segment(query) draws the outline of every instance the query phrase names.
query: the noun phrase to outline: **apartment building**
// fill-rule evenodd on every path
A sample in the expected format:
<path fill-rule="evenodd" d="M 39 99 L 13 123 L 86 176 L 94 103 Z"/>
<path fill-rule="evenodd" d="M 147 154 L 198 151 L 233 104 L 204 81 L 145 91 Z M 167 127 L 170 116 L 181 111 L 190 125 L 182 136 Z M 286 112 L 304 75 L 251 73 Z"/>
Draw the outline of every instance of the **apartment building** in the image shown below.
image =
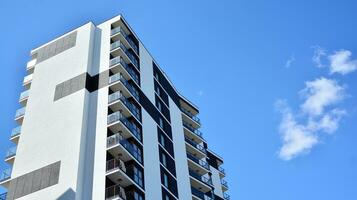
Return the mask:
<path fill-rule="evenodd" d="M 10 138 L 14 146 L 6 153 L 5 160 L 9 165 L 9 169 L 4 169 L 0 175 L 0 186 L 5 187 L 7 192 L 0 196 L 0 200 L 72 200 L 102 200 L 218 200 L 229 200 L 227 183 L 224 179 L 223 159 L 208 148 L 207 142 L 199 130 L 201 123 L 197 116 L 199 112 L 198 108 L 179 93 L 122 16 L 117 16 L 98 25 L 89 22 L 31 51 L 31 58 L 26 67 L 28 74 L 23 81 L 24 90 L 21 94 L 19 100 L 21 108 L 16 111 L 15 118 L 18 126 L 13 129 Z"/>

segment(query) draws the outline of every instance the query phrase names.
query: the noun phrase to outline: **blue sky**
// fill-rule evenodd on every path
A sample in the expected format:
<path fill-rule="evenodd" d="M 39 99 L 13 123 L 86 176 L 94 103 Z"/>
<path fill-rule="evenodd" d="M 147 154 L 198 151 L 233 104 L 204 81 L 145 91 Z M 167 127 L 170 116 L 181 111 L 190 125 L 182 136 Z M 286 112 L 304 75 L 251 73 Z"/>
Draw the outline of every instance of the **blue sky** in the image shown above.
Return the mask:
<path fill-rule="evenodd" d="M 357 25 L 356 2 L 339 0 L 323 1 L 211 1 L 137 1 L 133 0 L 81 1 L 55 1 L 34 0 L 30 1 L 0 1 L 0 12 L 2 28 L 0 40 L 0 63 L 3 75 L 0 80 L 0 131 L 0 153 L 12 145 L 8 140 L 11 130 L 16 125 L 13 120 L 16 109 L 21 106 L 17 103 L 30 50 L 88 21 L 99 23 L 122 12 L 140 38 L 183 95 L 199 106 L 201 110 L 202 130 L 210 148 L 225 158 L 225 165 L 231 199 L 258 200 L 317 200 L 353 200 L 357 199 L 357 121 L 357 71 L 353 71 L 357 64 Z M 0 167 L 5 168 L 6 164 L 1 162 Z"/>

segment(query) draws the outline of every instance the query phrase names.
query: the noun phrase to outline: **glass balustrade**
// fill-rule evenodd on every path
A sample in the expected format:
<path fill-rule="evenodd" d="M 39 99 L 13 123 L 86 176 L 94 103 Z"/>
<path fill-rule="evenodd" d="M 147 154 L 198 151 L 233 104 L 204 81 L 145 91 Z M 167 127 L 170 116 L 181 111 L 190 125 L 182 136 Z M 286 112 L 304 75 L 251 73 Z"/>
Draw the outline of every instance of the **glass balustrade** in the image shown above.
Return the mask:
<path fill-rule="evenodd" d="M 139 94 L 137 90 L 119 73 L 118 73 L 116 74 L 115 74 L 109 77 L 109 84 L 116 83 L 114 82 L 120 81 L 130 92 L 137 101 L 139 101 Z"/>
<path fill-rule="evenodd" d="M 24 108 L 21 108 L 16 111 L 15 118 L 18 118 L 24 115 L 25 113 L 26 107 L 22 107 Z"/>
<path fill-rule="evenodd" d="M 184 121 L 183 122 L 183 126 L 185 127 L 198 136 L 203 139 L 202 135 L 202 131 L 201 133 L 198 129 L 196 129 L 191 125 L 188 123 Z"/>
<path fill-rule="evenodd" d="M 191 118 L 193 120 L 199 124 L 200 124 L 200 119 L 196 116 L 194 115 L 189 111 L 182 107 L 181 106 L 181 111 Z"/>
<path fill-rule="evenodd" d="M 116 57 L 111 59 L 110 62 L 110 66 L 113 66 L 117 64 L 121 64 L 124 68 L 131 76 L 134 81 L 139 85 L 139 79 L 138 75 L 129 67 L 129 65 L 119 56 Z"/>
<path fill-rule="evenodd" d="M 212 181 L 211 178 L 209 178 L 202 176 L 199 174 L 189 169 L 189 174 L 193 177 L 199 180 L 204 183 L 209 184 L 207 185 L 212 185 Z"/>
<path fill-rule="evenodd" d="M 192 139 L 185 137 L 185 141 L 187 142 L 199 150 L 204 153 L 206 153 L 206 148 L 205 150 L 204 146 L 201 145 L 192 140 Z"/>
<path fill-rule="evenodd" d="M 190 153 L 187 152 L 187 157 L 191 160 L 203 167 L 208 170 L 209 170 L 209 166 L 208 163 L 196 157 Z"/>
<path fill-rule="evenodd" d="M 2 171 L 1 170 L 0 177 L 0 182 L 2 182 L 11 178 L 11 168 L 7 168 L 9 169 L 6 169 Z"/>
<path fill-rule="evenodd" d="M 20 134 L 21 132 L 21 126 L 17 126 L 19 127 L 14 128 L 11 133 L 11 137 L 14 137 Z"/>
<path fill-rule="evenodd" d="M 108 124 L 111 124 L 115 122 L 119 121 L 125 125 L 127 129 L 129 129 L 132 134 L 140 141 L 141 141 L 141 130 L 135 125 L 126 118 L 123 114 L 118 111 L 109 115 L 108 116 Z"/>
<path fill-rule="evenodd" d="M 6 159 L 12 157 L 16 155 L 16 151 L 17 147 L 15 146 L 13 147 L 11 147 L 11 148 L 7 150 L 5 157 Z"/>
<path fill-rule="evenodd" d="M 107 140 L 107 147 L 109 148 L 115 145 L 121 144 L 119 145 L 121 145 L 137 160 L 141 163 L 142 163 L 142 159 L 140 150 L 139 149 L 134 147 L 134 145 L 130 143 L 130 142 L 123 138 L 123 136 L 118 133 L 117 133 L 113 135 L 108 137 Z"/>
<path fill-rule="evenodd" d="M 111 94 L 110 94 L 108 98 L 108 102 L 109 104 L 115 101 L 120 100 L 130 111 L 140 122 L 140 112 L 138 108 L 132 103 L 119 91 L 116 92 Z"/>

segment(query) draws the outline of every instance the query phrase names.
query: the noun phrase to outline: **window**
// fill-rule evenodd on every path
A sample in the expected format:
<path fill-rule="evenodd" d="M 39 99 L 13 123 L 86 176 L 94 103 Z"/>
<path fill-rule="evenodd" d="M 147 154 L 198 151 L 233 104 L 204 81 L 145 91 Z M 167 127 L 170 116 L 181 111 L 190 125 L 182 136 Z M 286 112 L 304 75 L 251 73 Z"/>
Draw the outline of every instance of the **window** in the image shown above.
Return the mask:
<path fill-rule="evenodd" d="M 142 187 L 143 186 L 143 182 L 142 177 L 143 177 L 142 173 L 138 168 L 134 166 L 133 170 L 134 174 L 134 180 L 138 185 Z"/>
<path fill-rule="evenodd" d="M 143 198 L 140 194 L 135 191 L 134 194 L 134 200 L 143 200 Z"/>
<path fill-rule="evenodd" d="M 157 80 L 159 80 L 159 75 L 157 71 L 156 72 L 155 70 L 154 75 Z"/>
<path fill-rule="evenodd" d="M 156 106 L 159 111 L 162 112 L 162 105 L 160 101 L 158 99 L 156 102 Z"/>
<path fill-rule="evenodd" d="M 137 146 L 134 144 L 132 144 L 133 150 L 132 152 L 134 157 L 141 163 L 142 163 L 142 156 L 141 149 Z"/>
<path fill-rule="evenodd" d="M 163 135 L 161 133 L 159 136 L 159 142 L 165 149 L 165 139 Z"/>
<path fill-rule="evenodd" d="M 164 183 L 163 183 L 165 187 L 169 188 L 168 181 L 168 177 L 166 173 L 163 174 L 164 178 Z"/>
<path fill-rule="evenodd" d="M 166 161 L 167 157 L 166 159 L 166 154 L 162 152 L 161 154 L 161 158 L 162 160 L 161 161 L 164 166 L 167 167 L 167 159 Z"/>
<path fill-rule="evenodd" d="M 166 193 L 164 199 L 166 200 L 170 200 L 170 198 Z"/>
<path fill-rule="evenodd" d="M 159 121 L 159 126 L 163 129 L 164 129 L 164 125 L 163 120 L 160 116 Z"/>
<path fill-rule="evenodd" d="M 158 85 L 155 85 L 155 91 L 159 97 L 160 95 L 161 97 L 160 89 Z"/>

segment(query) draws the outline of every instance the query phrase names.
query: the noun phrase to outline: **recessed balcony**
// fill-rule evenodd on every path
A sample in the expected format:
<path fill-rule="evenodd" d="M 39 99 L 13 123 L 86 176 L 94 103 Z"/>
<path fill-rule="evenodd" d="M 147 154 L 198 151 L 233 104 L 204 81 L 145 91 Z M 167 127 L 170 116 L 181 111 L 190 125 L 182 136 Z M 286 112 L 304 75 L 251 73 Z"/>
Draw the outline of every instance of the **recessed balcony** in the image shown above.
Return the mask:
<path fill-rule="evenodd" d="M 188 110 L 187 110 L 183 107 L 181 107 L 181 108 L 183 119 L 184 120 L 188 123 L 191 123 L 193 127 L 197 129 L 198 128 L 201 126 L 200 120 L 197 116 L 193 114 Z"/>
<path fill-rule="evenodd" d="M 112 135 L 107 138 L 107 150 L 110 154 L 115 155 L 120 155 L 120 159 L 126 162 L 126 161 L 135 160 L 140 164 L 142 164 L 142 154 L 140 150 L 131 143 L 119 133 L 115 133 L 117 134 Z"/>
<path fill-rule="evenodd" d="M 192 154 L 196 155 L 197 157 L 202 158 L 206 157 L 206 151 L 204 147 L 205 146 L 201 146 L 203 145 L 197 143 L 194 139 L 188 138 L 190 137 L 185 136 L 186 146 L 186 151 L 187 151 Z"/>
<path fill-rule="evenodd" d="M 127 199 L 126 195 L 125 190 L 122 186 L 118 185 L 112 185 L 114 186 L 107 187 L 105 191 L 106 200 L 127 200 Z"/>
<path fill-rule="evenodd" d="M 120 56 L 124 59 L 126 63 L 130 63 L 129 62 L 139 71 L 140 70 L 139 61 L 137 57 L 135 56 L 133 52 L 128 50 L 128 47 L 125 46 L 123 42 L 119 41 L 116 41 L 110 44 L 110 46 L 111 56 L 115 57 Z"/>
<path fill-rule="evenodd" d="M 207 195 L 203 192 L 193 187 L 191 187 L 191 192 L 193 196 L 193 198 L 191 199 L 196 200 L 213 200 L 213 198 L 211 198 L 211 197 Z"/>
<path fill-rule="evenodd" d="M 109 114 L 107 119 L 108 127 L 113 133 L 121 132 L 124 137 L 127 138 L 133 137 L 138 141 L 141 143 L 142 139 L 141 129 L 136 126 L 133 122 L 129 121 L 127 117 L 126 117 L 119 111 Z"/>
<path fill-rule="evenodd" d="M 118 73 L 109 77 L 109 86 L 114 92 L 118 91 L 122 91 L 123 95 L 129 97 L 127 96 L 132 96 L 137 102 L 137 103 L 141 102 L 139 100 L 139 93 L 134 86 L 129 83 L 124 77 L 122 74 Z"/>
<path fill-rule="evenodd" d="M 37 60 L 35 57 L 34 59 L 33 59 L 28 62 L 27 61 L 27 65 L 26 68 L 29 74 L 31 74 L 35 71 L 34 70 Z"/>
<path fill-rule="evenodd" d="M 140 182 L 134 180 L 134 178 L 130 175 L 129 171 L 133 171 L 133 166 L 127 166 L 124 161 L 123 161 L 119 159 L 115 158 L 108 161 L 107 160 L 106 167 L 106 175 L 111 181 L 120 186 L 125 187 L 132 185 L 134 185 L 138 188 L 142 190 L 144 192 L 142 189 L 142 183 L 138 183 Z"/>
<path fill-rule="evenodd" d="M 24 106 L 26 106 L 29 95 L 29 90 L 27 90 L 25 91 L 20 94 L 19 103 L 23 105 Z"/>
<path fill-rule="evenodd" d="M 5 157 L 5 162 L 6 162 L 12 165 L 14 162 L 16 154 L 16 151 L 17 147 L 15 146 L 7 150 Z"/>
<path fill-rule="evenodd" d="M 114 111 L 118 111 L 121 110 L 124 115 L 127 116 L 132 116 L 139 122 L 141 122 L 141 117 L 139 108 L 132 103 L 127 97 L 126 98 L 120 90 L 109 95 L 108 100 L 109 107 Z"/>
<path fill-rule="evenodd" d="M 137 74 L 130 65 L 126 63 L 122 57 L 118 56 L 113 58 L 109 61 L 110 65 L 110 69 L 113 73 L 114 74 L 121 73 L 126 80 L 130 80 L 131 78 L 139 87 L 140 85 L 139 77 Z"/>
<path fill-rule="evenodd" d="M 18 144 L 19 139 L 21 132 L 21 126 L 17 126 L 19 127 L 14 128 L 11 133 L 10 140 L 11 141 L 15 143 L 16 144 Z"/>
<path fill-rule="evenodd" d="M 206 193 L 212 190 L 212 186 L 213 187 L 211 178 L 207 178 L 206 176 L 203 176 L 197 173 L 192 170 L 189 169 L 189 172 L 191 184 L 192 187 L 199 188 L 202 192 Z"/>
<path fill-rule="evenodd" d="M 23 82 L 23 86 L 27 89 L 29 89 L 31 85 L 33 78 L 33 74 L 28 74 L 30 75 L 25 76 Z"/>
<path fill-rule="evenodd" d="M 11 177 L 11 168 L 7 168 L 9 169 L 6 169 L 0 172 L 0 186 L 7 188 L 9 187 L 9 185 Z"/>
<path fill-rule="evenodd" d="M 203 160 L 198 158 L 194 155 L 187 152 L 188 164 L 189 168 L 193 170 L 202 175 L 208 173 L 210 170 L 209 166 L 207 162 Z"/>
<path fill-rule="evenodd" d="M 139 55 L 139 49 L 137 44 L 131 39 L 130 35 L 126 33 L 124 29 L 121 27 L 117 27 L 111 30 L 111 34 L 112 40 L 117 41 L 121 40 L 124 44 L 125 42 L 125 46 L 129 47 L 135 52 L 138 57 Z"/>
<path fill-rule="evenodd" d="M 16 111 L 15 117 L 15 121 L 19 124 L 21 125 L 22 124 L 26 109 L 26 107 L 23 107 L 19 109 Z"/>
<path fill-rule="evenodd" d="M 184 132 L 186 136 L 190 137 L 188 138 L 193 138 L 198 141 L 198 143 L 204 142 L 205 140 L 203 139 L 202 132 L 201 132 L 196 128 L 195 128 L 190 124 L 184 121 L 183 122 Z"/>

